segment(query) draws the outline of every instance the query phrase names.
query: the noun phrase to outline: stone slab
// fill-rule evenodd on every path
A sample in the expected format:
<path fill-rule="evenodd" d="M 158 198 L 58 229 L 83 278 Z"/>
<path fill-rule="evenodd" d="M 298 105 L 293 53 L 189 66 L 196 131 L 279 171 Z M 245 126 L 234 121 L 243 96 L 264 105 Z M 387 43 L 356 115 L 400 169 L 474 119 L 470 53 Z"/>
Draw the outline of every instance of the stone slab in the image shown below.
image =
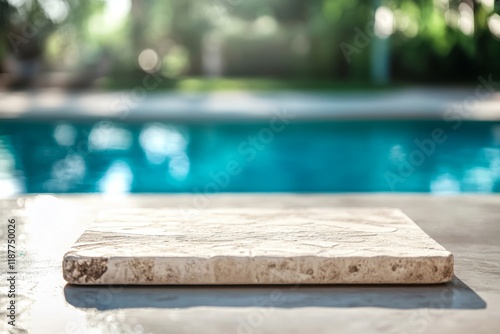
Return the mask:
<path fill-rule="evenodd" d="M 94 225 L 86 230 L 63 258 L 63 276 L 67 282 L 75 284 L 327 284 L 427 284 L 449 282 L 453 276 L 453 255 L 431 238 L 400 210 L 387 208 L 329 208 L 275 209 L 242 208 L 238 209 L 206 209 L 195 213 L 174 209 L 124 209 L 102 212 Z"/>

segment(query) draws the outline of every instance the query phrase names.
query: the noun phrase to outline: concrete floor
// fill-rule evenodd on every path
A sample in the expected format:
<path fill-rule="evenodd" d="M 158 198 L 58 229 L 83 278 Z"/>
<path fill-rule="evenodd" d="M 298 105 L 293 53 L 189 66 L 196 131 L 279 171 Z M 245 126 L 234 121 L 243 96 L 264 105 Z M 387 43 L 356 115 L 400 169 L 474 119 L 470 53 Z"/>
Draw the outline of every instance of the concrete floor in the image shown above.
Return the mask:
<path fill-rule="evenodd" d="M 16 328 L 7 325 L 6 304 L 7 282 L 4 275 L 0 282 L 0 333 L 245 333 L 471 333 L 498 333 L 500 323 L 500 195 L 467 195 L 455 197 L 435 197 L 427 195 L 385 194 L 363 195 L 246 195 L 224 194 L 209 197 L 169 195 L 108 198 L 97 195 L 65 196 L 36 196 L 0 201 L 2 227 L 0 257 L 6 259 L 7 219 L 16 218 L 17 258 L 16 304 L 17 308 Z M 338 286 L 188 287 L 82 287 L 66 285 L 61 274 L 62 255 L 78 237 L 100 209 L 119 207 L 175 207 L 187 210 L 209 207 L 341 207 L 376 206 L 401 208 L 426 232 L 455 255 L 455 279 L 449 284 L 426 286 Z"/>

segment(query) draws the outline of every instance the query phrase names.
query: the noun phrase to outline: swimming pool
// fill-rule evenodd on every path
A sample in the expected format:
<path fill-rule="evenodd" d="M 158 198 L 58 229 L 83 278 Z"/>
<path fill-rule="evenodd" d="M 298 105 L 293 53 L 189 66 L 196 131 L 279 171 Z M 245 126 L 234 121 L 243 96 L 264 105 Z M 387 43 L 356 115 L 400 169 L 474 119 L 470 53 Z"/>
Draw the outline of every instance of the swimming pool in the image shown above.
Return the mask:
<path fill-rule="evenodd" d="M 500 122 L 466 122 L 459 124 L 435 121 L 350 121 L 242 122 L 186 123 L 68 122 L 3 121 L 0 125 L 0 194 L 5 196 L 21 193 L 101 192 L 106 193 L 184 192 L 205 193 L 232 192 L 419 192 L 445 193 L 474 192 L 500 192 Z"/>

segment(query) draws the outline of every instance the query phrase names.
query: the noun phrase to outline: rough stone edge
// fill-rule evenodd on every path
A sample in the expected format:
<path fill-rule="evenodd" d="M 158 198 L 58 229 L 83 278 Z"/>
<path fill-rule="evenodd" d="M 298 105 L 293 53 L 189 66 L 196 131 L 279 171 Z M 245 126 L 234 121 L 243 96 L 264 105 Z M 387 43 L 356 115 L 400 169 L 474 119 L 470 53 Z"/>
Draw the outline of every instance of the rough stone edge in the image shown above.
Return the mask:
<path fill-rule="evenodd" d="M 287 257 L 238 257 L 218 256 L 207 258 L 183 257 L 153 257 L 149 258 L 101 257 L 84 257 L 76 255 L 71 250 L 63 256 L 63 277 L 69 284 L 90 285 L 111 284 L 144 285 L 218 285 L 300 284 L 436 284 L 450 282 L 454 275 L 454 256 L 440 244 L 432 238 L 415 222 L 400 209 L 388 207 L 378 208 L 397 212 L 401 218 L 412 224 L 435 243 L 440 249 L 435 250 L 444 252 L 443 256 L 409 257 L 402 256 L 342 257 L 293 256 Z M 414 278 L 398 279 L 389 279 L 381 277 L 381 272 L 376 276 L 369 272 L 363 271 L 363 266 L 349 266 L 349 279 L 335 279 L 333 274 L 332 278 L 321 281 L 307 279 L 309 269 L 315 270 L 309 266 L 305 266 L 306 270 L 287 271 L 289 278 L 285 279 L 271 279 L 263 280 L 259 277 L 269 273 L 249 264 L 257 259 L 262 262 L 257 265 L 264 265 L 266 261 L 282 265 L 288 261 L 299 261 L 310 257 L 309 263 L 323 261 L 322 269 L 328 268 L 328 262 L 339 264 L 344 261 L 349 263 L 356 262 L 362 263 L 377 258 L 378 263 L 383 260 L 391 263 L 391 270 L 395 272 L 405 267 L 397 263 L 406 261 L 410 264 L 416 264 L 429 261 L 444 261 L 439 268 L 435 263 L 433 268 L 420 265 L 420 272 L 414 272 Z M 240 268 L 221 276 L 233 277 L 227 281 L 215 277 L 216 268 L 207 264 L 212 261 L 227 262 L 239 264 Z M 119 279 L 107 277 L 108 265 L 123 267 L 115 271 L 115 277 L 120 275 L 129 279 Z M 426 268 L 443 275 L 434 279 L 424 279 L 423 275 Z M 243 279 L 233 279 L 246 271 L 248 276 Z M 185 266 L 191 263 L 196 270 L 191 271 Z M 354 208 L 348 207 L 343 209 L 364 209 L 368 210 L 376 208 Z M 363 279 L 358 275 L 369 275 L 371 279 Z M 199 270 L 204 267 L 206 271 L 201 276 Z M 158 275 L 157 271 L 163 269 L 165 273 Z M 279 270 L 275 276 L 284 276 Z M 376 264 L 372 267 L 381 267 Z M 253 276 L 256 272 L 260 275 Z M 177 262 L 177 266 L 171 266 Z M 170 262 L 166 264 L 161 262 Z"/>
<path fill-rule="evenodd" d="M 161 258 L 125 258 L 121 257 L 105 258 L 83 257 L 68 253 L 63 258 L 63 277 L 69 284 L 88 285 L 241 285 L 288 284 L 320 285 L 329 284 L 436 284 L 449 282 L 454 276 L 454 256 L 446 251 L 447 255 L 427 257 L 397 257 L 385 256 L 363 257 L 338 257 L 334 258 L 307 256 L 291 257 L 232 257 L 220 256 L 208 258 L 165 257 Z M 114 268 L 108 271 L 109 266 Z"/>
<path fill-rule="evenodd" d="M 89 258 L 72 255 L 70 251 L 64 255 L 62 265 L 63 273 L 63 277 L 68 283 L 75 284 L 97 284 L 102 276 L 108 269 L 108 258 L 102 257 L 97 258 L 87 257 Z"/>

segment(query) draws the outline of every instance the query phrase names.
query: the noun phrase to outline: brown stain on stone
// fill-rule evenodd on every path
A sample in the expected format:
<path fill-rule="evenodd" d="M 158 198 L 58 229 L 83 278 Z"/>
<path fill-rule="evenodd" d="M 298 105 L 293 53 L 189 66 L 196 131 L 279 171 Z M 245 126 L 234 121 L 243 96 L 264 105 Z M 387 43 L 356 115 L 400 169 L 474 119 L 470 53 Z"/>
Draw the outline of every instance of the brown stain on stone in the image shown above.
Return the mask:
<path fill-rule="evenodd" d="M 453 266 L 452 264 L 450 265 L 446 265 L 443 270 L 443 277 L 446 279 L 451 279 L 451 278 L 453 274 Z"/>
<path fill-rule="evenodd" d="M 105 258 L 93 259 L 77 260 L 66 260 L 64 276 L 70 283 L 83 283 L 96 282 L 108 269 L 107 265 L 108 259 Z"/>
<path fill-rule="evenodd" d="M 133 274 L 135 282 L 144 281 L 148 282 L 152 282 L 154 278 L 154 259 L 134 259 L 129 261 L 129 267 Z"/>
<path fill-rule="evenodd" d="M 330 273 L 330 275 L 328 277 L 329 280 L 333 282 L 337 280 L 338 280 L 339 276 L 340 276 L 339 272 L 332 270 Z"/>

